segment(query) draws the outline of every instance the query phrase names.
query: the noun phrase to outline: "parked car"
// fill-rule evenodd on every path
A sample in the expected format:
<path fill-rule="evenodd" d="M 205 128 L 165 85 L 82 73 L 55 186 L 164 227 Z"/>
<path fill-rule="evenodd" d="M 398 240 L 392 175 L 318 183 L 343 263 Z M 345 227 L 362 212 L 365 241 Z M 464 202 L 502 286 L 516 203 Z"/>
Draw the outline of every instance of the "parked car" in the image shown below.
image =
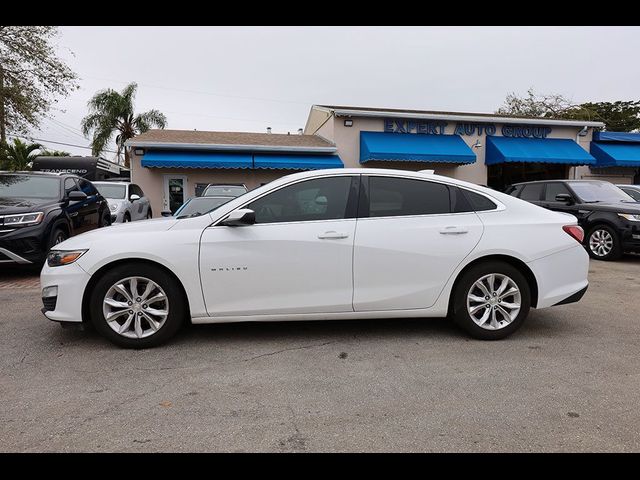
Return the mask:
<path fill-rule="evenodd" d="M 208 196 L 229 197 L 234 198 L 244 194 L 248 191 L 248 190 L 245 184 L 209 184 L 203 192 L 202 196 Z"/>
<path fill-rule="evenodd" d="M 107 202 L 90 182 L 75 175 L 27 172 L 0 172 L 0 263 L 32 264 L 39 265 L 43 263 L 50 248 L 77 234 L 111 224 Z"/>
<path fill-rule="evenodd" d="M 555 180 L 551 181 L 540 181 L 515 184 L 509 191 L 511 195 L 551 210 L 573 214 L 586 233 L 584 243 L 589 254 L 594 258 L 601 260 L 616 260 L 626 251 L 640 251 L 640 205 L 633 198 L 616 186 L 608 182 L 593 180 Z"/>
<path fill-rule="evenodd" d="M 120 346 L 138 348 L 155 346 L 169 339 L 186 320 L 195 323 L 253 321 L 373 318 L 440 317 L 449 315 L 474 338 L 498 340 L 516 331 L 527 317 L 530 307 L 541 308 L 578 301 L 587 289 L 588 256 L 580 244 L 583 234 L 574 217 L 542 209 L 508 195 L 450 178 L 405 171 L 378 169 L 337 169 L 303 172 L 277 179 L 200 216 L 163 218 L 76 237 L 54 247 L 40 276 L 46 318 L 61 322 L 91 322 L 101 334 Z"/>
<path fill-rule="evenodd" d="M 125 223 L 138 220 L 148 219 L 152 218 L 152 212 L 149 200 L 138 185 L 121 181 L 116 182 L 112 181 L 92 182 L 99 191 L 108 201 L 112 223 Z"/>
<path fill-rule="evenodd" d="M 640 202 L 640 185 L 617 185 L 618 187 L 630 196 L 637 202 Z"/>
<path fill-rule="evenodd" d="M 188 200 L 172 215 L 176 217 L 182 218 L 202 215 L 211 211 L 229 201 L 232 197 L 217 197 L 193 197 Z M 172 216 L 164 214 L 167 212 L 163 212 L 163 216 Z"/>

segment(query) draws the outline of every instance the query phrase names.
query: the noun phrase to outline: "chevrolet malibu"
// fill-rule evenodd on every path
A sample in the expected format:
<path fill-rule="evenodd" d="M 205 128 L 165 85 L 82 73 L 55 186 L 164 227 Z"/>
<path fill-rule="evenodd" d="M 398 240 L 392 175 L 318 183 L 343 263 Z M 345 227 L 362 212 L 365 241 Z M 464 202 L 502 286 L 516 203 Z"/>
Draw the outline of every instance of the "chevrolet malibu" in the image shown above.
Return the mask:
<path fill-rule="evenodd" d="M 236 198 L 208 213 L 188 218 L 169 217 L 126 224 L 74 237 L 55 246 L 42 270 L 41 281 L 45 317 L 58 322 L 91 322 L 100 333 L 119 346 L 137 348 L 157 346 L 173 336 L 184 322 L 205 323 L 288 320 L 323 320 L 449 316 L 472 337 L 490 340 L 506 337 L 521 327 L 531 307 L 542 308 L 578 301 L 587 289 L 588 256 L 581 244 L 583 232 L 572 215 L 549 211 L 519 199 L 469 183 L 426 173 L 376 169 L 342 169 L 305 172 L 286 176 Z"/>

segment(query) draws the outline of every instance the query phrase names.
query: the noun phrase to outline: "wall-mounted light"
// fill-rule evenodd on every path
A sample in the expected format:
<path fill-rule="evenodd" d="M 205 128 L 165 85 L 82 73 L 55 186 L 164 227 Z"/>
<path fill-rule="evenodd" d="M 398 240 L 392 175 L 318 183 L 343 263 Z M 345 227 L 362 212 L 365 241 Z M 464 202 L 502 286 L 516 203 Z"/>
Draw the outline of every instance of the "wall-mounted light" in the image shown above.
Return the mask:
<path fill-rule="evenodd" d="M 145 151 L 143 148 L 137 148 L 135 149 L 134 150 L 134 154 L 140 156 L 144 155 Z"/>
<path fill-rule="evenodd" d="M 345 119 L 344 122 L 344 126 L 347 127 L 352 127 L 353 125 L 353 120 L 351 119 Z"/>
<path fill-rule="evenodd" d="M 584 126 L 578 133 L 579 136 L 586 136 L 588 132 L 588 127 L 586 126 Z"/>
<path fill-rule="evenodd" d="M 472 148 L 478 148 L 482 147 L 482 144 L 479 139 L 477 140 L 476 140 L 475 144 L 472 145 Z"/>

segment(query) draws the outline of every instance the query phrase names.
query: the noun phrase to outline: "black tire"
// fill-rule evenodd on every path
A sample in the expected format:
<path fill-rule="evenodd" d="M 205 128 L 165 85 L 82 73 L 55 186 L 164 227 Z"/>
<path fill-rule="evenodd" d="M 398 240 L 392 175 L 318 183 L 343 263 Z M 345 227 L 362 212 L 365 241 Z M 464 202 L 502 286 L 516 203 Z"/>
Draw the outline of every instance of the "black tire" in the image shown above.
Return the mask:
<path fill-rule="evenodd" d="M 97 331 L 113 343 L 121 347 L 138 349 L 155 347 L 164 343 L 174 336 L 185 322 L 188 314 L 187 306 L 182 289 L 175 279 L 159 267 L 147 264 L 135 263 L 116 267 L 102 275 L 91 293 L 90 302 L 90 316 L 91 322 Z M 103 311 L 103 301 L 111 286 L 120 280 L 135 276 L 150 279 L 163 289 L 168 299 L 168 314 L 165 322 L 155 333 L 143 338 L 130 338 L 123 336 L 116 332 L 110 327 L 105 319 Z"/>
<path fill-rule="evenodd" d="M 616 231 L 608 225 L 600 224 L 591 228 L 585 238 L 585 246 L 590 257 L 598 260 L 609 261 L 620 259 L 623 253 L 621 241 L 620 237 Z M 591 244 L 592 237 L 599 234 L 598 233 L 611 236 L 613 243 L 608 254 L 600 255 L 592 249 Z"/>
<path fill-rule="evenodd" d="M 474 338 L 484 340 L 498 340 L 509 336 L 521 327 L 527 316 L 531 305 L 531 290 L 528 282 L 522 273 L 515 267 L 507 263 L 499 261 L 489 261 L 473 266 L 462 275 L 457 282 L 453 293 L 451 315 L 454 322 Z M 492 273 L 504 275 L 512 279 L 520 291 L 520 310 L 515 319 L 510 323 L 501 328 L 492 330 L 481 327 L 472 319 L 467 307 L 467 297 L 474 283 L 483 277 Z"/>
<path fill-rule="evenodd" d="M 125 212 L 123 219 L 123 223 L 126 223 L 131 222 L 131 218 L 128 212 L 126 214 Z"/>
<path fill-rule="evenodd" d="M 107 208 L 107 211 L 102 215 L 98 228 L 100 228 L 111 225 L 111 219 L 110 212 Z"/>
<path fill-rule="evenodd" d="M 153 216 L 151 208 L 149 208 L 147 214 L 146 219 L 152 219 L 153 217 Z"/>
<path fill-rule="evenodd" d="M 48 247 L 48 251 L 56 245 L 69 238 L 69 237 L 65 230 L 59 227 L 53 229 L 49 238 Z"/>

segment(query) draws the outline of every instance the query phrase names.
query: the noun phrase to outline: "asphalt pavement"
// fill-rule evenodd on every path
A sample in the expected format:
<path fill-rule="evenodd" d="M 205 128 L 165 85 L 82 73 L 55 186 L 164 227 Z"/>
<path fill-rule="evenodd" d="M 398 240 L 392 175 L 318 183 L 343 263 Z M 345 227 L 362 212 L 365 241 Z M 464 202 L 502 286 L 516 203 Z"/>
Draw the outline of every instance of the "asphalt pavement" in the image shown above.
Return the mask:
<path fill-rule="evenodd" d="M 33 276 L 1 273 L 0 301 L 0 451 L 21 452 L 111 451 L 118 452 L 209 451 L 313 452 L 318 451 L 498 452 L 503 451 L 640 451 L 640 332 L 640 256 L 629 256 L 618 262 L 590 262 L 590 289 L 580 303 L 538 311 L 533 310 L 523 328 L 509 339 L 490 343 L 470 339 L 445 319 L 414 319 L 190 326 L 165 347 L 138 351 L 118 349 L 91 331 L 66 330 L 40 314 L 40 294 Z"/>

